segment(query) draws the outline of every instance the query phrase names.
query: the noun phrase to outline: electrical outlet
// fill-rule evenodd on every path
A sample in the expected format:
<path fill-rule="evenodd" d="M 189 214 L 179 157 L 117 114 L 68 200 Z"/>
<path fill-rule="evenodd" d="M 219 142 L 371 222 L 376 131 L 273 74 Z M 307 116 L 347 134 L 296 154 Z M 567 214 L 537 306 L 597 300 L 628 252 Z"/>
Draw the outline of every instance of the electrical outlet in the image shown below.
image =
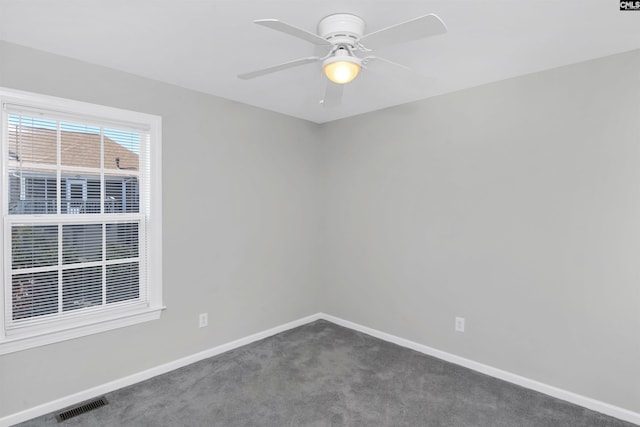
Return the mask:
<path fill-rule="evenodd" d="M 465 328 L 465 319 L 461 317 L 456 317 L 455 320 L 455 330 L 458 332 L 464 332 Z"/>
<path fill-rule="evenodd" d="M 202 328 L 208 326 L 208 313 L 201 313 L 199 316 L 199 327 Z"/>

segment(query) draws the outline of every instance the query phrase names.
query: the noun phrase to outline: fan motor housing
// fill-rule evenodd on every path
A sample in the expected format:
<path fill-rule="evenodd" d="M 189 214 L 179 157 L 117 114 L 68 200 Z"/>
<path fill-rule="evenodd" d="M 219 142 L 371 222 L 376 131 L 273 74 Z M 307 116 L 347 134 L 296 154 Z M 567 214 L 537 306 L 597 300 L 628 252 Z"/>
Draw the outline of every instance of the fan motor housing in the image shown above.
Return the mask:
<path fill-rule="evenodd" d="M 348 44 L 353 46 L 358 39 L 364 34 L 365 28 L 365 23 L 363 19 L 353 14 L 340 13 L 330 15 L 322 19 L 318 25 L 318 34 L 333 44 Z"/>

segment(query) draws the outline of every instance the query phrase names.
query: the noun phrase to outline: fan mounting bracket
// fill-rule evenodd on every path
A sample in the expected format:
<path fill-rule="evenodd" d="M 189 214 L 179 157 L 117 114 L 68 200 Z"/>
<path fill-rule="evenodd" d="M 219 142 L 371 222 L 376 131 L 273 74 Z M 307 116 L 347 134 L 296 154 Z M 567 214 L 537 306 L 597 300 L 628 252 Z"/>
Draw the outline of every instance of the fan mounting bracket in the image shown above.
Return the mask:
<path fill-rule="evenodd" d="M 329 15 L 321 20 L 318 25 L 318 34 L 325 39 L 335 45 L 350 45 L 352 48 L 356 46 L 360 37 L 364 34 L 365 28 L 365 23 L 363 19 L 356 15 L 343 13 Z"/>

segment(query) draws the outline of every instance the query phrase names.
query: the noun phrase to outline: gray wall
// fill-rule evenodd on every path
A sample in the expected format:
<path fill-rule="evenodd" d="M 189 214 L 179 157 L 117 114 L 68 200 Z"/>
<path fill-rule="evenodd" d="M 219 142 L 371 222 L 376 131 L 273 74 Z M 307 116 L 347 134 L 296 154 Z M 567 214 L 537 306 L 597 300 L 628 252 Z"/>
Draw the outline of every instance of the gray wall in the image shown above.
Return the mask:
<path fill-rule="evenodd" d="M 161 115 L 163 119 L 164 298 L 167 309 L 160 320 L 84 338 L 0 356 L 0 417 L 222 344 L 320 311 L 316 299 L 318 273 L 316 269 L 318 233 L 317 209 L 318 163 L 317 125 L 108 69 L 0 42 L 0 86 L 74 99 Z M 209 328 L 198 329 L 198 315 L 202 312 L 209 312 Z"/>
<path fill-rule="evenodd" d="M 322 308 L 328 313 L 505 370 L 638 412 L 640 407 L 640 50 L 518 78 L 324 125 L 326 181 L 325 275 L 327 298 Z M 465 316 L 468 330 L 463 334 L 454 332 L 454 316 Z"/>

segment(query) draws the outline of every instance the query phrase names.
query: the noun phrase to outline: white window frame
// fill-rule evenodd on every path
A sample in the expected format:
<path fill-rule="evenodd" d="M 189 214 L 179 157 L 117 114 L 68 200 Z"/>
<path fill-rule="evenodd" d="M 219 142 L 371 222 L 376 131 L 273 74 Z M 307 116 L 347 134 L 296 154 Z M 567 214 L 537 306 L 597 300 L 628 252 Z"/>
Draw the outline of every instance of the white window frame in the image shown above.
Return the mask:
<path fill-rule="evenodd" d="M 147 302 L 144 306 L 120 307 L 116 309 L 85 313 L 50 322 L 34 323 L 24 328 L 8 330 L 5 321 L 5 312 L 9 295 L 7 283 L 10 278 L 10 272 L 5 271 L 8 264 L 6 259 L 10 253 L 10 231 L 6 225 L 0 227 L 0 275 L 2 282 L 0 286 L 0 355 L 76 338 L 158 319 L 164 307 L 162 297 L 162 223 L 161 158 L 161 117 L 153 115 L 82 102 L 37 94 L 0 87 L 0 128 L 3 132 L 0 136 L 1 153 L 0 194 L 2 194 L 3 214 L 5 213 L 8 199 L 8 188 L 5 188 L 8 171 L 8 152 L 6 143 L 8 136 L 6 130 L 7 111 L 4 105 L 23 106 L 27 109 L 52 111 L 59 115 L 71 115 L 75 120 L 78 116 L 101 123 L 125 124 L 133 128 L 145 129 L 149 132 L 150 138 L 148 157 L 150 171 L 149 178 L 149 198 L 144 219 L 146 223 L 146 235 L 141 238 L 140 244 L 146 247 L 146 277 L 142 278 L 146 282 Z M 42 215 L 42 220 L 46 223 L 46 215 Z M 3 216 L 3 223 L 8 223 Z"/>

